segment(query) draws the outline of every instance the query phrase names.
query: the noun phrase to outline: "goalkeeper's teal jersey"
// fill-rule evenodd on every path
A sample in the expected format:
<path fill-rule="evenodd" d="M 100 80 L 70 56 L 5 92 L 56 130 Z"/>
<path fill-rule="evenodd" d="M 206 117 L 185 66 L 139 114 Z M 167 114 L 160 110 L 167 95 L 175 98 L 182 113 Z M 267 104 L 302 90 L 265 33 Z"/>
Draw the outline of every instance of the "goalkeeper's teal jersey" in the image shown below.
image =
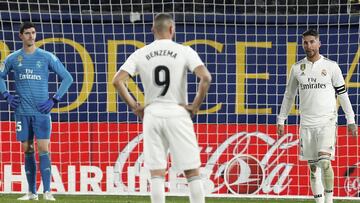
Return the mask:
<path fill-rule="evenodd" d="M 2 93 L 8 90 L 7 89 L 4 80 L 9 72 L 13 70 L 14 74 L 15 86 L 16 94 L 20 96 L 21 103 L 15 111 L 16 115 L 38 115 L 42 114 L 36 108 L 37 104 L 45 102 L 49 97 L 48 87 L 49 71 L 55 72 L 62 80 L 61 84 L 55 95 L 61 97 L 65 94 L 72 82 L 72 77 L 57 57 L 51 53 L 38 48 L 31 54 L 27 54 L 21 49 L 14 52 L 7 57 L 0 67 L 0 92 Z"/>

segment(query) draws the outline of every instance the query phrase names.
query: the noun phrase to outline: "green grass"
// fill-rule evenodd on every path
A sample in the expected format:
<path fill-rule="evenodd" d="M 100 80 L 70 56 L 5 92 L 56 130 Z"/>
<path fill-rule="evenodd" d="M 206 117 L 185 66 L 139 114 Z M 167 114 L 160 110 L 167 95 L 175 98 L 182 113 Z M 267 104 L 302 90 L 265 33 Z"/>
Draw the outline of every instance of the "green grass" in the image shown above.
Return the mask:
<path fill-rule="evenodd" d="M 86 196 L 84 195 L 55 195 L 56 202 L 73 203 L 95 203 L 99 202 L 104 203 L 150 203 L 150 199 L 149 196 L 117 196 L 107 195 L 109 196 L 91 195 Z M 301 200 L 279 199 L 260 199 L 238 198 L 206 198 L 206 203 L 293 203 L 297 202 L 304 203 L 314 203 L 314 200 Z M 11 202 L 23 202 L 15 200 L 22 195 L 20 194 L 0 194 L 0 203 Z M 187 203 L 189 202 L 187 197 L 166 197 L 166 203 Z M 334 203 L 354 203 L 360 201 L 340 200 L 335 200 Z M 40 200 L 36 202 L 47 202 L 42 200 L 41 201 L 42 195 L 38 195 Z"/>

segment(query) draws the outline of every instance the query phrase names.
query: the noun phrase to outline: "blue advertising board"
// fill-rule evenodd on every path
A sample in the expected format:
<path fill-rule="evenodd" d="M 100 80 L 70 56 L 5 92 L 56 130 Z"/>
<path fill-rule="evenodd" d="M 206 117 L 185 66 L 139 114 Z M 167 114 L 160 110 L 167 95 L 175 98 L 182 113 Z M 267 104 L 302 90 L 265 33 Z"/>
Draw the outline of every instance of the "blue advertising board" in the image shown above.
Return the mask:
<path fill-rule="evenodd" d="M 174 40 L 180 43 L 192 46 L 199 54 L 212 74 L 213 80 L 206 102 L 202 107 L 203 112 L 194 119 L 199 123 L 247 123 L 276 124 L 276 116 L 279 111 L 285 89 L 287 74 L 292 64 L 305 57 L 301 44 L 301 33 L 311 26 L 320 30 L 322 45 L 320 51 L 323 55 L 339 63 L 347 82 L 350 98 L 356 114 L 360 114 L 359 101 L 360 78 L 359 73 L 360 42 L 358 17 L 344 15 L 334 16 L 262 16 L 212 15 L 175 15 L 177 35 Z M 23 46 L 18 37 L 19 22 L 31 19 L 37 26 L 38 46 L 57 55 L 74 77 L 74 83 L 58 108 L 52 111 L 60 113 L 53 115 L 53 121 L 79 122 L 83 121 L 98 122 L 134 122 L 138 120 L 117 96 L 111 84 L 112 77 L 120 66 L 133 51 L 151 42 L 153 38 L 151 31 L 152 14 L 143 15 L 139 21 L 131 22 L 129 15 L 95 15 L 27 14 L 2 12 L 0 16 L 2 23 L 0 38 L 1 46 L 1 60 L 9 53 Z M 197 78 L 189 73 L 189 101 L 195 96 Z M 5 102 L 1 100 L 1 121 L 13 119 Z M 140 85 L 133 85 L 129 90 L 140 101 L 143 96 Z M 294 109 L 289 118 L 289 123 L 295 123 L 299 120 Z M 50 92 L 56 92 L 56 82 L 50 82 Z M 345 118 L 340 110 L 339 124 L 346 123 Z M 56 77 L 52 74 L 49 81 L 56 81 Z M 140 81 L 135 76 L 134 81 Z M 14 84 L 10 83 L 11 90 Z"/>

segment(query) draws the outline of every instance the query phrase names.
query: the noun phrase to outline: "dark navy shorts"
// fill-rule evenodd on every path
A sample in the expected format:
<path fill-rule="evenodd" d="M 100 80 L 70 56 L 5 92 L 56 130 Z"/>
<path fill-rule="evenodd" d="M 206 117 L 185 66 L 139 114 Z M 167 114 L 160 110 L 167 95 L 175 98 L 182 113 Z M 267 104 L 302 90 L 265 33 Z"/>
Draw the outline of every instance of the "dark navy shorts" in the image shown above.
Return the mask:
<path fill-rule="evenodd" d="M 51 116 L 49 115 L 38 115 L 34 116 L 22 115 L 16 115 L 16 137 L 17 141 L 24 141 L 33 140 L 35 135 L 37 139 L 50 139 L 51 129 Z"/>

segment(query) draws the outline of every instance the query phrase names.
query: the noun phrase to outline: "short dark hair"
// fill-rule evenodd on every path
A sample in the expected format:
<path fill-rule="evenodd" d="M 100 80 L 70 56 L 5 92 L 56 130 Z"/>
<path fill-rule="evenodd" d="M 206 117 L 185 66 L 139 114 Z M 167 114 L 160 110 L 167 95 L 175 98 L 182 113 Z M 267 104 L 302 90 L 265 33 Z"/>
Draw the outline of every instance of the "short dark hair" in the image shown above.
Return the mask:
<path fill-rule="evenodd" d="M 316 29 L 312 28 L 309 29 L 304 32 L 303 33 L 302 35 L 303 37 L 308 36 L 313 36 L 317 38 L 319 37 L 319 33 Z"/>
<path fill-rule="evenodd" d="M 23 34 L 24 30 L 27 29 L 31 28 L 35 28 L 35 25 L 31 22 L 23 22 L 20 26 L 20 33 Z"/>

